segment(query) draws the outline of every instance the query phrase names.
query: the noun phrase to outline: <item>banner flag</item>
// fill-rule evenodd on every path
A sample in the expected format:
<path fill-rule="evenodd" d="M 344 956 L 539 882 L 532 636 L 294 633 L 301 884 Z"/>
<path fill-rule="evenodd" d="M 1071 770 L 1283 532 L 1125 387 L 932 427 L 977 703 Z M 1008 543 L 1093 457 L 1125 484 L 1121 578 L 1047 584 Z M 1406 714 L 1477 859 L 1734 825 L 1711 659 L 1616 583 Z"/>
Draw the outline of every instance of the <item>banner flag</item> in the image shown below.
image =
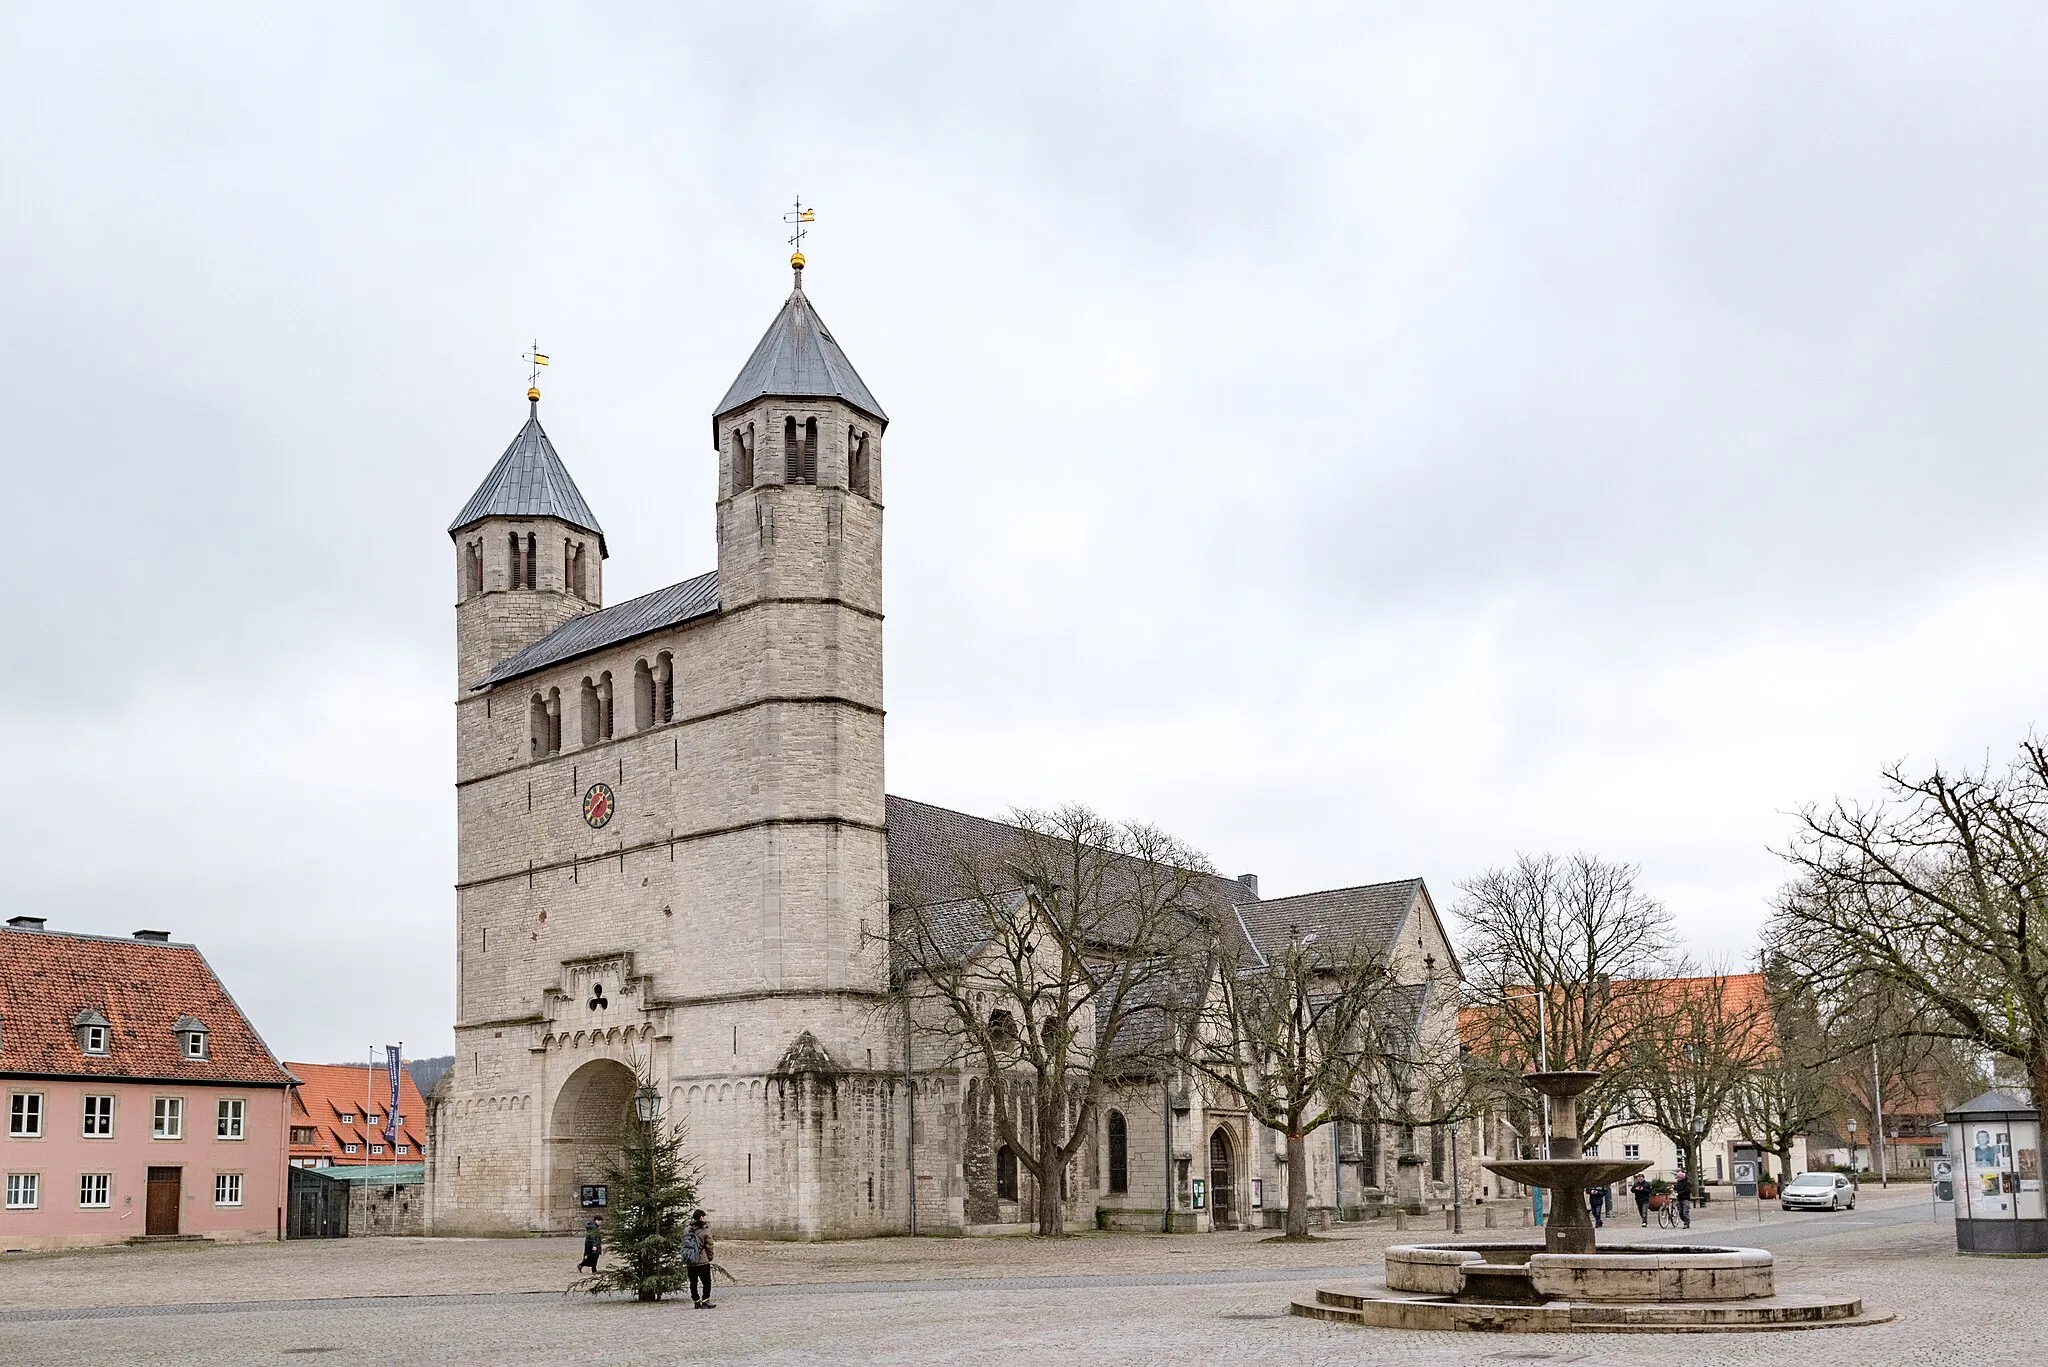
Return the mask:
<path fill-rule="evenodd" d="M 384 1132 L 387 1143 L 394 1143 L 398 1128 L 398 1110 L 400 1103 L 400 1091 L 401 1046 L 386 1046 L 389 1080 L 389 1105 L 386 1112 Z"/>

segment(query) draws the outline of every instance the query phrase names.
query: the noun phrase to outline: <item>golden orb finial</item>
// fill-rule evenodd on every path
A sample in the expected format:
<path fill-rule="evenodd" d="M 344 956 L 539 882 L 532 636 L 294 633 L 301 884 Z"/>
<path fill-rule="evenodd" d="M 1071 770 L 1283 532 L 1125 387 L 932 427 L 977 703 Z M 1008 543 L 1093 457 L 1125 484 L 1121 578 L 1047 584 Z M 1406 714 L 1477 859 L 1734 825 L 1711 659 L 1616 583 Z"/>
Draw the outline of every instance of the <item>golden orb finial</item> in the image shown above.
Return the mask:
<path fill-rule="evenodd" d="M 804 255 L 799 251 L 792 254 L 790 259 L 792 267 L 797 270 L 802 270 L 806 263 Z"/>
<path fill-rule="evenodd" d="M 527 392 L 527 396 L 530 402 L 537 402 L 542 395 L 537 387 L 530 387 Z"/>

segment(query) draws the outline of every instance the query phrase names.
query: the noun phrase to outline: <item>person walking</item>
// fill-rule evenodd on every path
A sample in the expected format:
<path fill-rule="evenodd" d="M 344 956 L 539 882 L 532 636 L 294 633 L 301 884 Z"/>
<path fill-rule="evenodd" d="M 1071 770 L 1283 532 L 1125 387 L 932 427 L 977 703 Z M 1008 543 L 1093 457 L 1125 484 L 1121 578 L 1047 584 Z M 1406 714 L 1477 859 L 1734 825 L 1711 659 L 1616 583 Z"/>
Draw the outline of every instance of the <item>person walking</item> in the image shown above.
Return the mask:
<path fill-rule="evenodd" d="M 1649 1224 L 1649 1202 L 1652 1195 L 1652 1187 L 1646 1176 L 1638 1174 L 1634 1179 L 1630 1189 L 1639 1213 L 1640 1222 L 1646 1229 Z"/>
<path fill-rule="evenodd" d="M 1589 1212 L 1596 1228 L 1604 1227 L 1603 1213 L 1606 1202 L 1606 1188 L 1595 1187 L 1587 1190 L 1587 1200 Z"/>
<path fill-rule="evenodd" d="M 1686 1229 L 1690 1229 L 1690 1216 L 1693 1193 L 1693 1186 L 1688 1174 L 1681 1172 L 1674 1186 L 1673 1192 L 1682 1226 Z"/>
<path fill-rule="evenodd" d="M 577 1266 L 579 1271 L 586 1270 L 594 1274 L 598 1271 L 597 1264 L 603 1250 L 601 1227 L 596 1219 L 592 1218 L 587 1222 L 584 1234 L 583 1257 Z"/>
<path fill-rule="evenodd" d="M 706 1213 L 701 1208 L 693 1211 L 683 1242 L 682 1252 L 687 1268 L 693 1308 L 716 1308 L 711 1298 L 712 1272 L 715 1251 Z"/>

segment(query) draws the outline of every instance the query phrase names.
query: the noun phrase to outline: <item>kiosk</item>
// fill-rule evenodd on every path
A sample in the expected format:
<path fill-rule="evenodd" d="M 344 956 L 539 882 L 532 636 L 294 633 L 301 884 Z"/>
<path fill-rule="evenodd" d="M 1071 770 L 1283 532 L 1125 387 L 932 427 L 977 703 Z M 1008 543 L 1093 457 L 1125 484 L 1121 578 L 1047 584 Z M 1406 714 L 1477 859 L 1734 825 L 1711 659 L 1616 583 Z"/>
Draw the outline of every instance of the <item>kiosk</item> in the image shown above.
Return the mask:
<path fill-rule="evenodd" d="M 1958 1251 L 1967 1254 L 2006 1255 L 2048 1255 L 2048 1209 L 2044 1209 L 2040 1112 L 2011 1094 L 1991 1090 L 1947 1114 L 1946 1154 L 1953 1173 Z"/>

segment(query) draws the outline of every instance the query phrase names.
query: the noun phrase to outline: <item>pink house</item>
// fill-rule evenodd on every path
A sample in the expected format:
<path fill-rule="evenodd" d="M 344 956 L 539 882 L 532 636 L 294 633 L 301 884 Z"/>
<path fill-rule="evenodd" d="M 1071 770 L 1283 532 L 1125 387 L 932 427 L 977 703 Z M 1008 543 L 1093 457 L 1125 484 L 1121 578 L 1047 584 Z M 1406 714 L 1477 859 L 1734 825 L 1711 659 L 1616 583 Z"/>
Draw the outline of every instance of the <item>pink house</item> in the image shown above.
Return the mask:
<path fill-rule="evenodd" d="M 0 1134 L 0 1251 L 174 1237 L 249 1240 L 281 1238 L 286 1185 L 291 1080 L 196 949 L 151 930 L 128 939 L 48 932 L 41 918 L 16 916 L 0 929 L 0 1086 L 5 1092 L 6 1127 Z"/>

